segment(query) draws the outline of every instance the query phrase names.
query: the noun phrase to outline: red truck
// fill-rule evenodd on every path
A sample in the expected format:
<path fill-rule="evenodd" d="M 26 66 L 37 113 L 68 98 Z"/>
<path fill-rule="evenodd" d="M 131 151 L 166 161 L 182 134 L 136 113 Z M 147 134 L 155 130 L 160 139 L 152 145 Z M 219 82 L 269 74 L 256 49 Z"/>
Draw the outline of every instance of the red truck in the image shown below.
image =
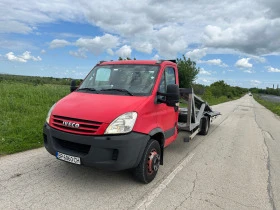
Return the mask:
<path fill-rule="evenodd" d="M 195 96 L 191 89 L 182 89 L 181 94 L 187 94 L 189 98 L 188 109 L 182 109 L 179 117 L 179 96 L 180 96 L 178 71 L 176 62 L 170 61 L 125 60 L 119 61 L 101 62 L 94 67 L 78 88 L 73 80 L 71 84 L 71 93 L 54 104 L 48 114 L 43 130 L 44 144 L 47 151 L 58 159 L 76 164 L 80 164 L 110 170 L 116 170 L 133 169 L 134 176 L 141 182 L 148 183 L 152 181 L 158 172 L 159 165 L 163 165 L 164 149 L 176 139 L 179 128 L 192 132 L 192 136 L 185 138 L 186 142 L 197 133 L 207 134 L 211 118 L 217 115 L 207 104 Z M 196 110 L 198 105 L 201 110 Z"/>

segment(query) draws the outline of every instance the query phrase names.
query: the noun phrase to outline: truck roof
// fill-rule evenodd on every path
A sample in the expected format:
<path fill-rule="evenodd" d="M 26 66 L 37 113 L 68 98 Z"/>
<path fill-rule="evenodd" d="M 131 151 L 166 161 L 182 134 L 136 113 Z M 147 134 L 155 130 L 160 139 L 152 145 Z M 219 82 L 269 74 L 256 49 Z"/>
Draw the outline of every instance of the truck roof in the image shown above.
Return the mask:
<path fill-rule="evenodd" d="M 165 60 L 121 60 L 119 61 L 103 61 L 103 62 L 101 61 L 99 65 L 114 65 L 131 64 L 139 64 L 146 65 L 144 64 L 149 65 L 158 65 L 162 63 L 162 62 L 166 62 L 171 63 L 174 65 L 174 62 Z"/>

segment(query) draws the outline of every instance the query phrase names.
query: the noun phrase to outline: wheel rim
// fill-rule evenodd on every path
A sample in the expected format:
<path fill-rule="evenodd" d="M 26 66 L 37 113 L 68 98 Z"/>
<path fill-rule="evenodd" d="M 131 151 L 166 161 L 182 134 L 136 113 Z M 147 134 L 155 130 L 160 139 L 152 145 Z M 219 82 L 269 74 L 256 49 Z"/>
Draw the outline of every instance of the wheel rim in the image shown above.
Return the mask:
<path fill-rule="evenodd" d="M 153 149 L 149 154 L 147 161 L 147 173 L 149 174 L 153 174 L 153 173 L 158 171 L 159 166 L 160 162 L 160 156 L 156 150 L 157 149 Z"/>

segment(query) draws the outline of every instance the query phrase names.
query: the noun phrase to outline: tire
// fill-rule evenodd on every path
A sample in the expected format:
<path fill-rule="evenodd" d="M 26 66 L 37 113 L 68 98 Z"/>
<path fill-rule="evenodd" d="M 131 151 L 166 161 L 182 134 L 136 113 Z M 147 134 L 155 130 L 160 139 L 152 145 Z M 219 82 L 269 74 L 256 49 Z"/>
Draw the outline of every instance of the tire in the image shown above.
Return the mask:
<path fill-rule="evenodd" d="M 201 118 L 200 125 L 200 130 L 199 134 L 202 135 L 207 135 L 209 130 L 210 125 L 210 121 L 208 116 L 205 116 Z"/>
<path fill-rule="evenodd" d="M 133 174 L 136 179 L 137 180 L 141 182 L 146 184 L 151 182 L 155 177 L 159 168 L 160 163 L 161 151 L 160 147 L 159 142 L 153 139 L 151 139 L 147 144 L 142 157 L 138 166 L 133 170 Z"/>

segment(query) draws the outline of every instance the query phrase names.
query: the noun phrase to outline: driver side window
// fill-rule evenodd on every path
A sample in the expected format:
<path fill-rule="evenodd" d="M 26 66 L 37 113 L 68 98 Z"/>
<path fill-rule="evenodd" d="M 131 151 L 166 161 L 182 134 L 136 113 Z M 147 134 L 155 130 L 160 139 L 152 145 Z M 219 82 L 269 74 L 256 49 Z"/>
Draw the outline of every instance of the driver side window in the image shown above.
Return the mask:
<path fill-rule="evenodd" d="M 176 84 L 176 81 L 175 72 L 174 68 L 170 67 L 167 67 L 164 71 L 163 75 L 162 76 L 158 91 L 162 93 L 166 93 L 167 89 L 167 85 L 172 84 Z"/>
<path fill-rule="evenodd" d="M 158 92 L 165 93 L 167 92 L 167 85 L 172 84 L 176 84 L 176 81 L 175 72 L 174 68 L 170 67 L 166 67 L 168 68 L 165 68 L 163 75 L 162 75 L 160 84 L 158 90 Z M 165 96 L 159 96 L 160 99 L 165 100 Z"/>

